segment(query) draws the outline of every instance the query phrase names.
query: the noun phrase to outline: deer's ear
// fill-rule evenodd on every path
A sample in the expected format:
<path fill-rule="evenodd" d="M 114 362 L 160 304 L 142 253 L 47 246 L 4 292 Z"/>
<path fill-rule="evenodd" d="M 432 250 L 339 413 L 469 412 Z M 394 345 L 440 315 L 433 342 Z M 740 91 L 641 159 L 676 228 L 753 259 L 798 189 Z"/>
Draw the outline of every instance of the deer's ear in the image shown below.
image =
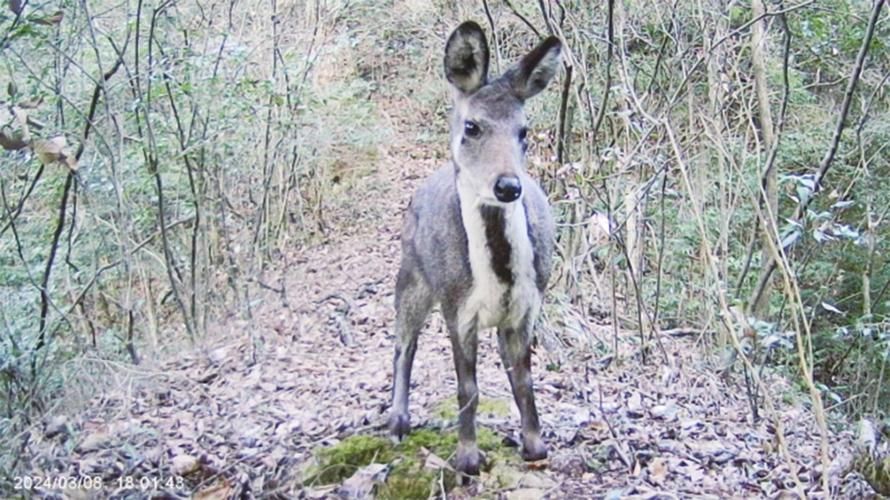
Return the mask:
<path fill-rule="evenodd" d="M 463 22 L 450 36 L 445 47 L 444 65 L 446 78 L 452 85 L 465 94 L 471 94 L 487 83 L 489 56 L 489 51 L 485 35 L 480 26 L 472 21 Z"/>
<path fill-rule="evenodd" d="M 505 74 L 515 95 L 523 101 L 535 95 L 545 88 L 556 72 L 560 61 L 561 43 L 558 38 L 551 36 L 543 41 L 511 68 Z"/>

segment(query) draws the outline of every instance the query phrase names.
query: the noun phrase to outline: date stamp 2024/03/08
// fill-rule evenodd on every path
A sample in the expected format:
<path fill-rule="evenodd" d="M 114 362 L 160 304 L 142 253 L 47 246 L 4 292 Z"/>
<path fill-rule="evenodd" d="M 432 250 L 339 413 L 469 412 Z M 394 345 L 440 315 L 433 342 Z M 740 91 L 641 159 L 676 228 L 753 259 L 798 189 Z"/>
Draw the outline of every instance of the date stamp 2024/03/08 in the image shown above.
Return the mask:
<path fill-rule="evenodd" d="M 108 481 L 100 476 L 60 476 L 14 476 L 13 481 L 13 489 L 27 491 L 38 490 L 97 490 L 105 488 L 109 488 L 146 491 L 166 489 L 179 490 L 185 489 L 185 482 L 182 476 L 172 476 L 164 478 L 157 478 L 126 476 L 121 476 Z"/>

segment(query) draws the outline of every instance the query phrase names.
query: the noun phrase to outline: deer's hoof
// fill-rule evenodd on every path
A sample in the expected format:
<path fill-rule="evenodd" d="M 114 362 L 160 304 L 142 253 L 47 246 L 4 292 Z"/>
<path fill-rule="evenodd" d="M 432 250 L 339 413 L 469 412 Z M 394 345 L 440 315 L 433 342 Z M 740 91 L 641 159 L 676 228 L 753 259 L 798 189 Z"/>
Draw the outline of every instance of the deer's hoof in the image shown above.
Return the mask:
<path fill-rule="evenodd" d="M 458 471 L 466 475 L 473 476 L 479 475 L 482 461 L 481 455 L 476 445 L 474 444 L 469 445 L 459 444 L 456 453 L 455 466 Z"/>
<path fill-rule="evenodd" d="M 394 414 L 390 417 L 388 426 L 391 434 L 396 440 L 401 441 L 403 437 L 409 433 L 410 429 L 410 417 L 406 414 Z"/>
<path fill-rule="evenodd" d="M 538 435 L 527 436 L 523 441 L 522 458 L 526 461 L 536 461 L 546 459 L 548 455 L 548 449 L 542 438 Z"/>

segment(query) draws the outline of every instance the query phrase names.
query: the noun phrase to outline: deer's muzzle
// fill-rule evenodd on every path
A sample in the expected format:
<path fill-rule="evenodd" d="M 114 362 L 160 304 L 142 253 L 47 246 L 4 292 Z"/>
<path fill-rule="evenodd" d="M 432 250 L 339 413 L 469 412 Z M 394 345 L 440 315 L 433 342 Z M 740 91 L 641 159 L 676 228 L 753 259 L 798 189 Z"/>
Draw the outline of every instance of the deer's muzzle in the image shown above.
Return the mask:
<path fill-rule="evenodd" d="M 506 203 L 512 202 L 516 200 L 520 197 L 522 191 L 520 179 L 516 176 L 501 176 L 497 178 L 494 187 L 494 194 L 498 201 Z"/>

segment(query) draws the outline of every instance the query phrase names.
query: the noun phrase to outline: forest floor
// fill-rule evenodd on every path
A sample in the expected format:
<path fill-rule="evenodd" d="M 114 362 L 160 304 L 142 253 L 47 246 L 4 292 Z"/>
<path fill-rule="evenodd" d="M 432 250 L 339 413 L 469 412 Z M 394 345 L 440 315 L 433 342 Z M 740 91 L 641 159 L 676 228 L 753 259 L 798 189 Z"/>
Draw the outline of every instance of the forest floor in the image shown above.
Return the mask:
<path fill-rule="evenodd" d="M 380 151 L 379 163 L 362 179 L 348 210 L 328 217 L 330 240 L 282 256 L 277 270 L 265 278 L 273 290 L 254 308 L 252 319 L 221 322 L 213 345 L 194 349 L 156 367 L 125 370 L 118 390 L 96 395 L 83 414 L 50 415 L 23 440 L 18 454 L 33 478 L 102 477 L 102 497 L 289 498 L 364 497 L 403 456 L 370 470 L 359 463 L 334 484 L 322 484 L 307 471 L 318 470 L 319 452 L 355 435 L 384 437 L 390 395 L 394 278 L 400 254 L 398 236 L 400 217 L 414 187 L 443 160 L 411 143 L 412 133 L 423 119 L 407 100 L 386 105 L 395 113 L 385 118 L 401 140 Z M 634 332 L 617 331 L 579 315 L 572 324 L 583 333 L 608 338 L 617 334 L 619 352 L 609 356 L 556 345 L 538 349 L 533 366 L 538 405 L 551 452 L 548 462 L 525 465 L 512 447 L 490 454 L 489 468 L 480 478 L 450 490 L 448 497 L 531 498 L 796 498 L 821 496 L 820 439 L 804 393 L 789 381 L 770 372 L 762 375 L 776 410 L 753 422 L 744 379 L 738 370 L 718 373 L 719 360 L 698 335 L 662 336 L 663 352 L 656 350 L 643 363 Z M 421 339 L 414 373 L 410 407 L 416 431 L 454 432 L 455 380 L 449 344 L 439 315 L 433 315 Z M 481 395 L 479 426 L 510 445 L 520 423 L 491 334 L 482 335 L 478 376 Z M 871 490 L 857 475 L 842 474 L 852 449 L 850 432 L 837 431 L 828 437 L 833 495 L 862 498 Z M 427 471 L 440 475 L 432 493 L 439 496 L 450 458 L 420 447 Z M 60 487 L 56 484 L 34 490 L 42 495 L 89 499 L 99 493 L 88 485 Z M 548 327 L 557 334 L 565 322 L 551 316 Z"/>
<path fill-rule="evenodd" d="M 420 130 L 443 119 L 423 109 L 412 98 L 387 96 L 377 106 L 393 140 L 381 146 L 370 169 L 356 166 L 341 206 L 326 212 L 326 240 L 284 254 L 264 277 L 265 296 L 255 302 L 250 319 L 222 319 L 211 329 L 210 344 L 190 349 L 154 366 L 119 366 L 115 389 L 96 394 L 79 413 L 51 413 L 20 440 L 17 470 L 29 470 L 14 486 L 41 481 L 30 493 L 51 497 L 176 498 L 363 498 L 403 462 L 422 459 L 424 474 L 437 478 L 428 493 L 437 496 L 448 488 L 448 447 L 419 446 L 410 457 L 400 448 L 362 458 L 330 485 L 320 479 L 326 452 L 362 436 L 383 438 L 390 399 L 394 279 L 400 254 L 399 231 L 401 216 L 416 185 L 443 162 L 443 147 L 419 147 Z M 544 326 L 553 342 L 542 342 L 534 359 L 534 379 L 544 435 L 550 447 L 549 461 L 524 465 L 513 447 L 520 422 L 491 333 L 481 335 L 478 377 L 481 398 L 478 424 L 499 447 L 488 454 L 488 468 L 479 478 L 449 490 L 448 497 L 531 498 L 822 498 L 820 439 L 805 391 L 788 379 L 766 370 L 761 377 L 775 411 L 759 408 L 760 418 L 754 421 L 744 378 L 739 369 L 720 371 L 721 359 L 700 334 L 661 335 L 660 346 L 643 358 L 636 332 L 622 331 L 568 305 L 548 314 Z M 413 375 L 410 409 L 416 433 L 453 434 L 457 406 L 450 346 L 440 316 L 433 314 L 421 338 Z M 857 474 L 844 474 L 854 447 L 851 433 L 839 425 L 828 436 L 829 481 L 834 497 L 865 498 L 871 490 Z M 617 352 L 602 352 L 561 339 L 561 332 L 571 328 L 573 336 L 615 340 Z M 59 483 L 62 478 L 101 478 L 101 491 L 93 484 Z"/>

